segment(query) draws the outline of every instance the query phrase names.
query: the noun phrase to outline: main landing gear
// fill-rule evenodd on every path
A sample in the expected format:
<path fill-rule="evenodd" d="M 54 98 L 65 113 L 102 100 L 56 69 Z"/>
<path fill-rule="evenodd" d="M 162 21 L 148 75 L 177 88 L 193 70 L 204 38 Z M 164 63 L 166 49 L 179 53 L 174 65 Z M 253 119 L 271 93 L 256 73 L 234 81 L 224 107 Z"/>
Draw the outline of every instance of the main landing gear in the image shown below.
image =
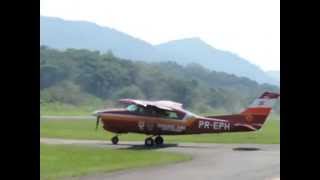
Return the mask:
<path fill-rule="evenodd" d="M 151 137 L 149 137 L 145 139 L 145 146 L 146 146 L 150 147 L 154 145 L 154 143 L 157 145 L 162 145 L 164 141 L 162 137 L 161 136 L 157 136 L 153 141 L 153 138 Z"/>
<path fill-rule="evenodd" d="M 152 137 L 149 137 L 145 139 L 145 146 L 146 146 L 150 147 L 154 145 L 154 139 L 153 141 Z"/>
<path fill-rule="evenodd" d="M 152 147 L 155 143 L 158 146 L 163 145 L 164 140 L 163 139 L 159 134 L 158 136 L 155 136 L 157 137 L 153 139 L 154 136 L 151 137 L 147 137 L 145 140 L 145 146 L 150 147 Z M 117 134 L 116 136 L 112 137 L 111 140 L 112 144 L 116 145 L 117 143 L 118 145 L 119 139 Z"/>

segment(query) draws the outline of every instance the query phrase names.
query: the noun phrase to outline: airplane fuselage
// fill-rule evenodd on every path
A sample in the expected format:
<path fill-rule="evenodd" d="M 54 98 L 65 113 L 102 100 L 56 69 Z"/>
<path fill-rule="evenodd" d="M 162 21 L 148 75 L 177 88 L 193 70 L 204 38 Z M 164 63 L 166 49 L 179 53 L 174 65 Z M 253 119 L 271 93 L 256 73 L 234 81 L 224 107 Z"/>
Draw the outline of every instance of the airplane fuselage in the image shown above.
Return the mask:
<path fill-rule="evenodd" d="M 111 110 L 104 112 L 101 116 L 101 120 L 103 123 L 103 128 L 108 131 L 116 133 L 141 133 L 151 135 L 174 135 L 210 133 L 234 132 L 245 131 L 251 131 L 247 128 L 236 126 L 233 124 L 239 122 L 244 122 L 245 117 L 230 116 L 235 118 L 234 120 L 230 119 L 230 120 L 214 118 L 200 117 L 188 117 L 181 119 L 173 119 L 141 115 L 134 113 L 128 111 L 124 109 L 122 110 L 118 110 Z"/>

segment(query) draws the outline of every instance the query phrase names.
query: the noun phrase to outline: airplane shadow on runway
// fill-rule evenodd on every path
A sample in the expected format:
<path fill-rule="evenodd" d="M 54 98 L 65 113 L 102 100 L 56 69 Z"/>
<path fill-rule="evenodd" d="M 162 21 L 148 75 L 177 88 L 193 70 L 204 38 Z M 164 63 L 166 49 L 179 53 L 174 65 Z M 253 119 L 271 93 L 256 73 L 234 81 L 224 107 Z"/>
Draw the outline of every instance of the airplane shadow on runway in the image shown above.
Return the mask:
<path fill-rule="evenodd" d="M 178 148 L 184 148 L 207 149 L 211 149 L 220 148 L 219 145 L 215 146 L 208 146 L 198 145 L 200 146 L 192 145 L 180 145 L 176 143 L 170 143 L 166 144 L 160 145 L 155 145 L 151 147 L 148 147 L 143 144 L 125 144 L 119 145 L 121 144 L 116 145 L 116 146 L 120 147 L 116 149 L 121 149 L 140 150 L 152 150 L 168 148 L 173 148 L 171 147 Z M 232 148 L 233 151 L 256 151 L 261 150 L 260 148 L 252 147 L 235 147 L 237 148 Z"/>
<path fill-rule="evenodd" d="M 200 149 L 211 149 L 215 147 L 203 146 L 195 146 L 187 145 L 189 146 L 181 145 L 180 145 L 176 143 L 169 143 L 171 144 L 155 145 L 151 147 L 148 147 L 142 144 L 137 145 L 133 145 L 126 144 L 125 147 L 121 147 L 117 149 L 123 149 L 140 150 L 152 150 L 168 148 L 173 148 L 171 147 L 178 148 L 190 148 L 195 149 L 193 148 Z M 129 145 L 129 147 L 127 146 Z"/>
<path fill-rule="evenodd" d="M 119 148 L 122 149 L 138 150 L 151 150 L 160 149 L 174 147 L 178 147 L 178 144 L 168 144 L 160 145 L 149 147 L 146 146 L 142 144 L 140 145 L 130 145 L 130 147 Z"/>
<path fill-rule="evenodd" d="M 262 150 L 260 148 L 250 147 L 236 147 L 238 148 L 233 148 L 234 151 L 255 151 Z"/>

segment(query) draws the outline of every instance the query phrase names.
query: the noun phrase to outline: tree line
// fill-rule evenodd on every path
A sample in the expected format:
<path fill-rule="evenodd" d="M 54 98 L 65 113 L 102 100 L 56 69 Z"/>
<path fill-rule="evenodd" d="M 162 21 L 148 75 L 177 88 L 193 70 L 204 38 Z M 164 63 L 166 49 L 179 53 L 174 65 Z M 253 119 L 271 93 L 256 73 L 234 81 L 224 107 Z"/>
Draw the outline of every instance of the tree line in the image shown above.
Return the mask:
<path fill-rule="evenodd" d="M 104 53 L 82 49 L 75 49 L 57 50 L 44 46 L 40 46 L 40 103 L 52 103 L 57 102 L 75 105 L 89 104 L 98 101 L 104 103 L 116 100 L 120 98 L 132 98 L 154 100 L 166 99 L 183 103 L 185 107 L 201 113 L 216 111 L 218 110 L 230 112 L 236 112 L 243 108 L 253 101 L 253 99 L 266 90 L 279 92 L 279 88 L 275 86 L 267 84 L 260 84 L 247 78 L 209 70 L 195 63 L 184 66 L 182 66 L 174 62 L 166 62 L 148 63 L 140 61 L 133 61 L 119 58 L 113 55 L 111 51 Z M 277 110 L 279 113 L 280 107 L 278 102 Z"/>

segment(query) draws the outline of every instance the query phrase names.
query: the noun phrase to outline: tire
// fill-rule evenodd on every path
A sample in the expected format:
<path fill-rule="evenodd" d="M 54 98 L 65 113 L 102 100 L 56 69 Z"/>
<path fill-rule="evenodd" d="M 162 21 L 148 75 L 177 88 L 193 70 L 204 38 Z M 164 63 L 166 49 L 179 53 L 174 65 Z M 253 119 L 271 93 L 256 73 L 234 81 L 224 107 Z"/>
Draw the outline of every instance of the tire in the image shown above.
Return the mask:
<path fill-rule="evenodd" d="M 116 145 L 117 143 L 118 145 L 119 138 L 116 136 L 114 136 L 111 140 L 112 144 Z"/>
<path fill-rule="evenodd" d="M 154 145 L 154 140 L 150 137 L 148 138 L 146 138 L 145 141 L 145 146 L 146 146 L 150 147 Z"/>
<path fill-rule="evenodd" d="M 162 137 L 161 136 L 157 136 L 155 139 L 155 143 L 158 145 L 162 145 L 164 141 Z"/>

